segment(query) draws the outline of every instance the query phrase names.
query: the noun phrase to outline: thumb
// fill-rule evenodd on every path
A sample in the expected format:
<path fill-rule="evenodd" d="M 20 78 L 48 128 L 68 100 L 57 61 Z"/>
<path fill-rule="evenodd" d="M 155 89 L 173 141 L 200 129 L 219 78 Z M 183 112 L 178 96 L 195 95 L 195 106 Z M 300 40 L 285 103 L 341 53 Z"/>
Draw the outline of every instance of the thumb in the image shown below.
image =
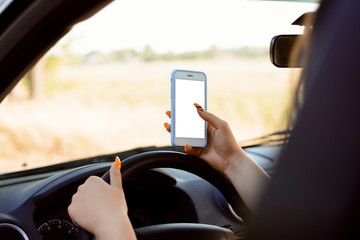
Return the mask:
<path fill-rule="evenodd" d="M 116 188 L 122 188 L 122 183 L 121 168 L 121 162 L 118 156 L 117 155 L 115 161 L 112 165 L 110 169 L 110 185 Z"/>

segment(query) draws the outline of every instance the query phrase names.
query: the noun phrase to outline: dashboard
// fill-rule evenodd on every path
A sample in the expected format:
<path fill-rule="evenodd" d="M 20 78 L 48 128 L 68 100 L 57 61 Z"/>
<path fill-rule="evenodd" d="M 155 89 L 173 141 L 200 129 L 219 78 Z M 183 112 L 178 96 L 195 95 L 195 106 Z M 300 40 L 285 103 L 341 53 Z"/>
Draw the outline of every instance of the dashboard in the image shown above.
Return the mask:
<path fill-rule="evenodd" d="M 156 168 L 137 173 L 125 180 L 123 184 L 128 206 L 128 214 L 134 228 L 137 228 L 168 223 L 199 223 L 213 225 L 229 229 L 239 236 L 243 235 L 247 230 L 241 218 L 236 215 L 220 191 L 208 182 L 193 174 L 183 170 L 168 168 Z M 78 186 L 84 182 L 90 175 L 102 176 L 109 168 L 112 163 L 99 163 L 85 166 L 79 168 L 62 170 L 55 173 L 50 173 L 0 181 L 0 233 L 10 234 L 10 230 L 17 232 L 19 237 L 14 239 L 80 239 L 82 230 L 68 217 L 67 208 L 71 201 L 71 197 L 76 191 Z M 272 176 L 276 162 L 281 150 L 281 146 L 271 146 L 269 147 L 256 147 L 245 149 L 250 156 Z M 17 227 L 21 230 L 13 230 Z"/>

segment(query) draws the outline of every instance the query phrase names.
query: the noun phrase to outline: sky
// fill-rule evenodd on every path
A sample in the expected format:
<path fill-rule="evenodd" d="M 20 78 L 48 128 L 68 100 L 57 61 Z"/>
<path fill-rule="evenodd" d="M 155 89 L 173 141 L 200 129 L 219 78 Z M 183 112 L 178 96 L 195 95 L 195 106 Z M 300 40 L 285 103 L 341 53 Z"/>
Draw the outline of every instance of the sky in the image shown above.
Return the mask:
<path fill-rule="evenodd" d="M 238 48 L 246 46 L 253 47 L 268 47 L 271 37 L 280 34 L 302 33 L 302 27 L 291 26 L 292 22 L 304 12 L 317 10 L 317 4 L 311 3 L 296 3 L 269 1 L 221 0 L 123 0 L 116 0 L 93 17 L 77 25 L 73 29 L 60 43 L 61 44 L 71 39 L 71 50 L 76 53 L 87 53 L 95 50 L 103 52 L 109 52 L 114 50 L 133 49 L 137 51 L 142 51 L 146 45 L 150 45 L 157 53 L 173 52 L 175 53 L 208 49 L 213 46 L 223 49 Z"/>

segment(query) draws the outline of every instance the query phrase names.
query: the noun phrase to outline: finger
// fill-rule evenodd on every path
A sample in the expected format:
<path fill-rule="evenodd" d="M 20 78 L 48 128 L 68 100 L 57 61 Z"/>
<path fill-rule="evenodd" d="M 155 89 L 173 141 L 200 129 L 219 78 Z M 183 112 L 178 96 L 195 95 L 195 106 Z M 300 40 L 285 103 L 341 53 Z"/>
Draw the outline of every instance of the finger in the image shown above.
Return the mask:
<path fill-rule="evenodd" d="M 166 111 L 166 115 L 170 118 L 171 118 L 171 111 Z"/>
<path fill-rule="evenodd" d="M 164 125 L 164 126 L 168 132 L 171 132 L 171 124 L 165 122 Z"/>
<path fill-rule="evenodd" d="M 194 103 L 194 105 L 197 109 L 197 111 L 199 115 L 202 119 L 206 121 L 217 129 L 220 128 L 225 124 L 227 123 L 223 120 L 219 118 L 213 114 L 205 111 L 204 110 L 199 104 Z"/>
<path fill-rule="evenodd" d="M 187 144 L 184 146 L 184 148 L 185 152 L 189 155 L 196 155 L 195 152 L 196 149 L 191 146 Z"/>
<path fill-rule="evenodd" d="M 110 185 L 117 188 L 122 188 L 122 183 L 121 168 L 121 162 L 119 158 L 120 157 L 116 157 L 115 161 L 112 165 L 110 169 Z"/>

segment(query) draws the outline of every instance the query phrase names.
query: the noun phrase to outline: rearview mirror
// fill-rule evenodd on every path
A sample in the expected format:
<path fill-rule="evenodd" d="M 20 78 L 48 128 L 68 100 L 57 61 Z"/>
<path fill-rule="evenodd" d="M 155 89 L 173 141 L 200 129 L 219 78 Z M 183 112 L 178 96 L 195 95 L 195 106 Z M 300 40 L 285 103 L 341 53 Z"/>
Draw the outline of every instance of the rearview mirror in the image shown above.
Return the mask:
<path fill-rule="evenodd" d="M 294 57 L 292 55 L 294 52 L 294 47 L 299 40 L 300 42 L 302 37 L 303 39 L 303 35 L 278 35 L 273 37 L 271 41 L 270 48 L 270 55 L 271 61 L 275 66 L 283 68 L 287 68 L 292 67 L 296 68 L 304 66 L 303 57 L 304 53 L 303 49 L 298 49 L 298 53 L 294 53 L 298 56 Z"/>

